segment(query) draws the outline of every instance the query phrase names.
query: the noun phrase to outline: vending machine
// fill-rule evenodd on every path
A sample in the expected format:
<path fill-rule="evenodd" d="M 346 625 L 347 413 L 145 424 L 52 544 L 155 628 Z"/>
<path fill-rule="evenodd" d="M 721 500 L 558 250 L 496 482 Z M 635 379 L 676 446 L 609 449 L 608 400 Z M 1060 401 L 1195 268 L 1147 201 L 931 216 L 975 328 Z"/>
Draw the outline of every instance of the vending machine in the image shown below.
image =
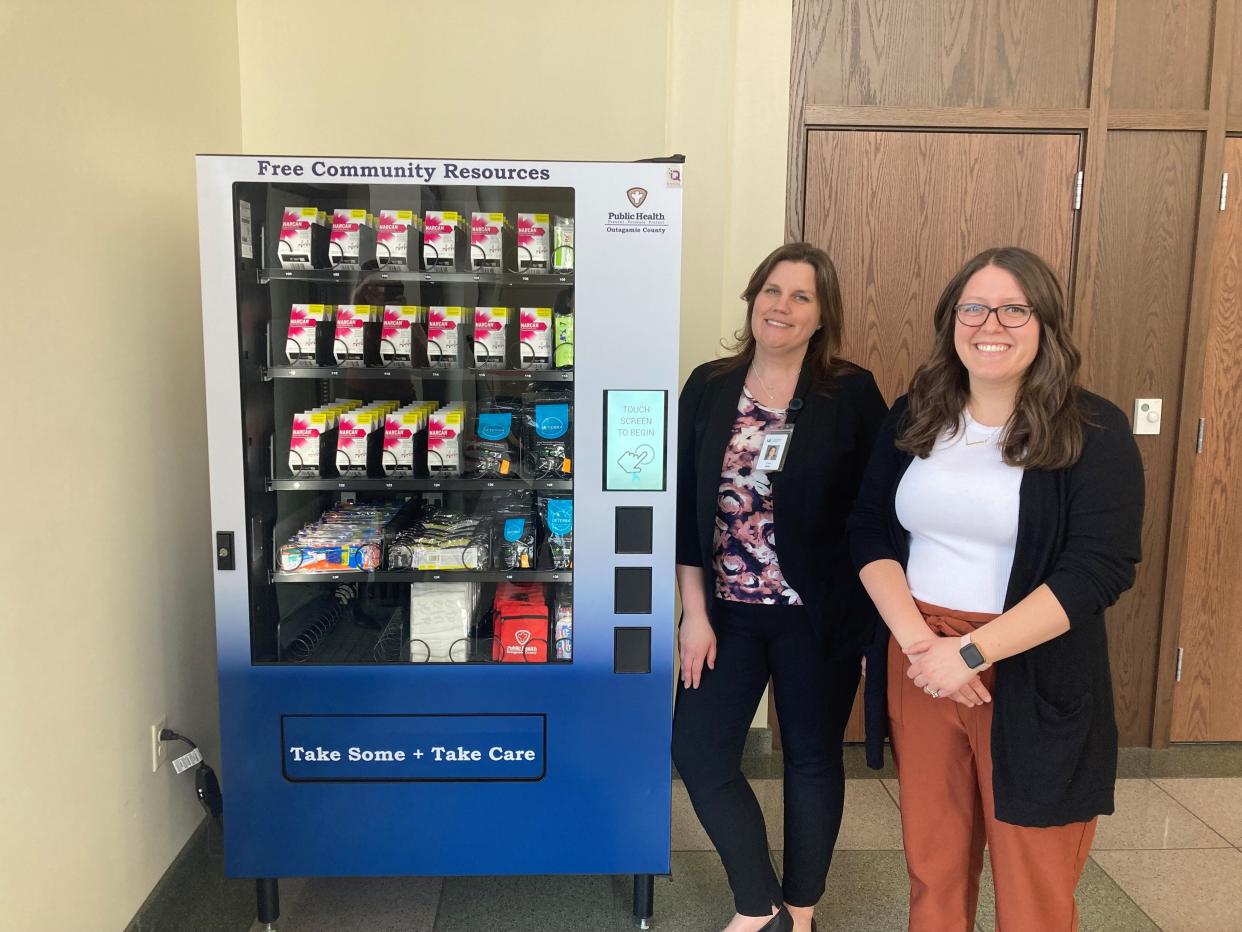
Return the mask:
<path fill-rule="evenodd" d="M 650 918 L 650 876 L 668 872 L 671 810 L 669 746 L 673 683 L 674 446 L 678 365 L 682 164 L 678 158 L 637 164 L 204 155 L 197 163 L 227 875 L 258 880 L 260 921 L 275 919 L 277 877 L 358 875 L 635 874 L 637 918 Z"/>

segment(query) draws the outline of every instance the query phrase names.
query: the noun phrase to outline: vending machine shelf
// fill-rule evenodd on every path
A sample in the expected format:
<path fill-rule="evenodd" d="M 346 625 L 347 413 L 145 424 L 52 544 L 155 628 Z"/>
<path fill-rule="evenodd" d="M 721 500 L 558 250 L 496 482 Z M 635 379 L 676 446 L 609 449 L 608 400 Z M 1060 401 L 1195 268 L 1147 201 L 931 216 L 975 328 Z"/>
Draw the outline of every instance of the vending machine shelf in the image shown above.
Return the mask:
<path fill-rule="evenodd" d="M 522 570 L 518 571 L 490 570 L 379 570 L 369 571 L 272 573 L 270 578 L 273 583 L 334 583 L 349 582 L 398 583 L 450 581 L 471 582 L 484 582 L 571 583 L 573 573 L 569 570 Z"/>
<path fill-rule="evenodd" d="M 573 491 L 572 480 L 499 479 L 459 478 L 311 478 L 307 479 L 283 479 L 269 480 L 267 486 L 270 491 L 355 491 L 378 492 L 469 491 L 478 492 L 504 492 L 516 490 L 556 491 L 563 492 Z"/>
<path fill-rule="evenodd" d="M 566 383 L 574 381 L 573 370 L 533 370 L 437 368 L 410 368 L 369 366 L 342 367 L 271 366 L 264 369 L 264 380 L 281 379 L 366 379 L 393 382 L 405 382 L 422 379 L 450 382 L 454 380 L 468 382 L 535 382 Z"/>
<path fill-rule="evenodd" d="M 574 276 L 570 273 L 483 272 L 387 271 L 376 269 L 359 270 L 260 268 L 257 272 L 259 285 L 276 281 L 301 281 L 321 283 L 356 284 L 361 281 L 414 282 L 428 284 L 460 284 L 527 285 L 561 287 L 574 284 Z"/>

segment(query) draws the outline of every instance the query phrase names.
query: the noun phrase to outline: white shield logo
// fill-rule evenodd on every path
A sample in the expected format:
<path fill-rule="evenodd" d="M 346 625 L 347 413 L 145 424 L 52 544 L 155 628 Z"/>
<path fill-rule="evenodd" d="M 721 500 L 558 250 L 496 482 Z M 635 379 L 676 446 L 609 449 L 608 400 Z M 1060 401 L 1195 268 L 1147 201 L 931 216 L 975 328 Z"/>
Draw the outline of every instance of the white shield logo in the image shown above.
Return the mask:
<path fill-rule="evenodd" d="M 647 196 L 647 190 L 640 187 L 633 187 L 627 190 L 627 196 L 633 207 L 637 208 L 642 206 Z"/>
<path fill-rule="evenodd" d="M 531 635 L 529 631 L 523 629 L 515 632 L 515 639 L 520 647 L 524 647 L 530 639 Z"/>

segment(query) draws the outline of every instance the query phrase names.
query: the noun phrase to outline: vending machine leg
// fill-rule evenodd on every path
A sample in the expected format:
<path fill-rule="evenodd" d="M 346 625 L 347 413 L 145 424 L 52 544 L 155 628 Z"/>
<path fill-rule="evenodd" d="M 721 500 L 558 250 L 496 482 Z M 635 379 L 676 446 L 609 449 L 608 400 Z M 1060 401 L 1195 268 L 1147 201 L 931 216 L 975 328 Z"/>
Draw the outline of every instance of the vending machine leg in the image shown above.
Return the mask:
<path fill-rule="evenodd" d="M 275 928 L 274 924 L 279 917 L 278 879 L 274 878 L 257 878 L 256 882 L 257 902 L 257 921 L 264 926 L 264 932 L 272 932 Z"/>
<path fill-rule="evenodd" d="M 643 874 L 634 876 L 633 914 L 638 929 L 647 930 L 652 928 L 654 900 L 654 890 L 653 875 Z"/>

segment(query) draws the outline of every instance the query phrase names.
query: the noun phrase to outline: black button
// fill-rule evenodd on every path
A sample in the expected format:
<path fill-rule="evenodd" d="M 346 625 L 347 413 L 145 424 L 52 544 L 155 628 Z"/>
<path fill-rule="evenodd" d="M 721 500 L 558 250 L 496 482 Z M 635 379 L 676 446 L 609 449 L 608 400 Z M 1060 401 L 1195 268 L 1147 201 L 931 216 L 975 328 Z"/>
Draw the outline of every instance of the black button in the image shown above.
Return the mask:
<path fill-rule="evenodd" d="M 616 567 L 614 571 L 614 614 L 652 614 L 652 571 L 650 567 Z"/>
<path fill-rule="evenodd" d="M 653 537 L 653 508 L 649 506 L 616 506 L 615 511 L 615 545 L 614 552 L 620 554 L 651 554 Z"/>
<path fill-rule="evenodd" d="M 614 673 L 623 674 L 637 673 L 642 674 L 651 673 L 651 627 L 619 627 L 614 629 Z"/>

